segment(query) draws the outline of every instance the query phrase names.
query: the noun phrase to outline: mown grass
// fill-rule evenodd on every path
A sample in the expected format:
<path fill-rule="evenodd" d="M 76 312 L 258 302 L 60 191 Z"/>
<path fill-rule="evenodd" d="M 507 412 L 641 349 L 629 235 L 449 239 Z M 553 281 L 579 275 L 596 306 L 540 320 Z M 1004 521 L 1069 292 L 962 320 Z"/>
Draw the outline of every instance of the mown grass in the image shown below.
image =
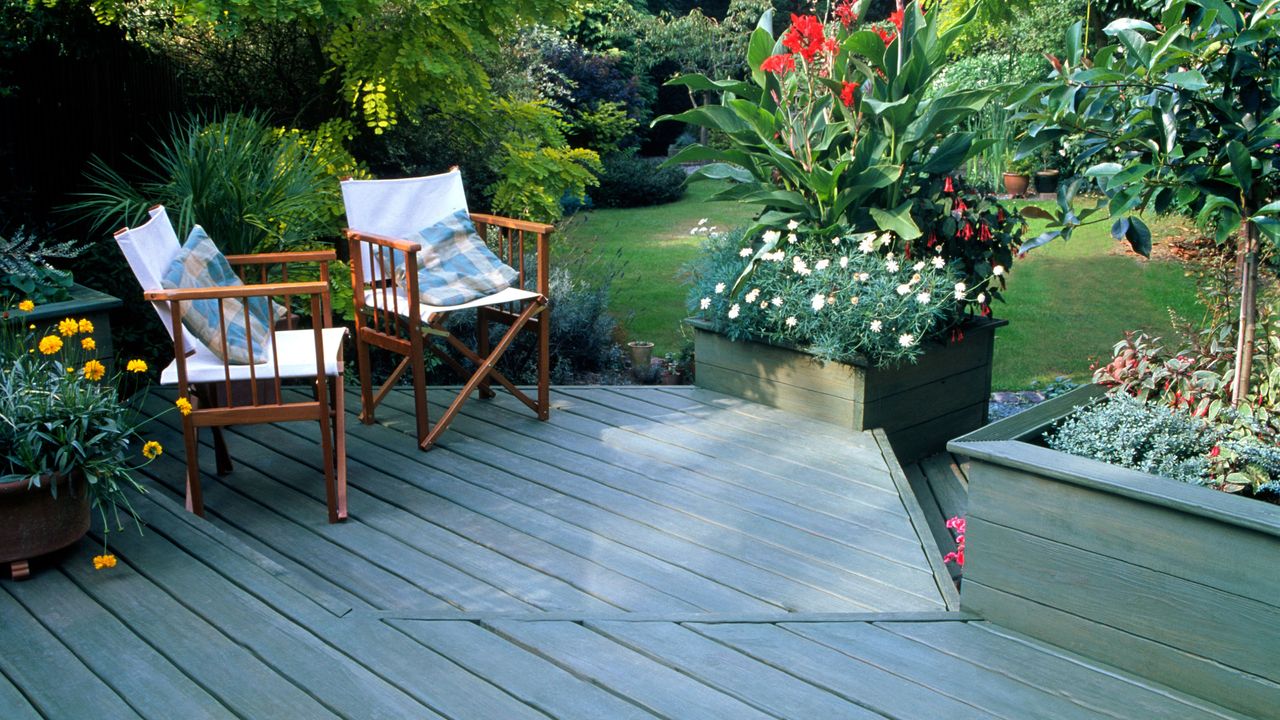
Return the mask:
<path fill-rule="evenodd" d="M 1127 329 L 1166 334 L 1171 330 L 1170 309 L 1187 318 L 1199 318 L 1194 283 L 1178 262 L 1159 260 L 1148 261 L 1124 251 L 1110 236 L 1106 222 L 1080 229 L 1069 242 L 1057 241 L 1036 250 L 1014 264 L 1004 305 L 996 304 L 995 315 L 1011 322 L 998 332 L 993 385 L 997 389 L 1019 389 L 1064 375 L 1081 382 L 1090 376 L 1089 364 L 1105 357 Z M 562 249 L 622 263 L 622 273 L 612 284 L 611 306 L 628 338 L 654 341 L 656 353 L 677 352 L 687 342 L 681 330 L 687 286 L 681 269 L 695 258 L 701 239 L 688 233 L 702 218 L 723 229 L 747 223 L 753 208 L 736 203 L 707 201 L 715 186 L 709 183 L 694 183 L 681 201 L 661 206 L 621 210 L 604 209 L 581 213 L 562 227 L 557 242 Z M 1176 223 L 1156 219 L 1151 222 L 1157 245 L 1178 227 Z M 1029 236 L 1037 234 L 1044 222 L 1033 222 Z"/>

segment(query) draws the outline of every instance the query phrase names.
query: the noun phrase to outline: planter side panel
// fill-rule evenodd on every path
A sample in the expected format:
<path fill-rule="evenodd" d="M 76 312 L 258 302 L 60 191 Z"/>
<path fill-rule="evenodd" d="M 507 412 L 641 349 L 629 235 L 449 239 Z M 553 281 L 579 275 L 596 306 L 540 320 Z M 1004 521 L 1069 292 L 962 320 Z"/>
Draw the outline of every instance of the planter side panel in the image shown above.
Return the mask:
<path fill-rule="evenodd" d="M 1280 538 L 1097 489 L 1067 483 L 1032 472 L 974 459 L 970 472 L 969 549 L 961 604 L 991 621 L 1236 710 L 1260 716 L 1280 706 L 1280 593 L 1280 581 L 1268 569 L 1280 566 Z"/>

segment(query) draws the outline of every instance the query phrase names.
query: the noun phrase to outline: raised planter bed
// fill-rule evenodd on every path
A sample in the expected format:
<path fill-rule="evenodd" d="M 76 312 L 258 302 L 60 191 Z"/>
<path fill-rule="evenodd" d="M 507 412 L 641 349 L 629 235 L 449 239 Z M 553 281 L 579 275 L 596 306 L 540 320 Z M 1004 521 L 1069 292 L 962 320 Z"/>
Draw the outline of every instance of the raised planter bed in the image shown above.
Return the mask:
<path fill-rule="evenodd" d="M 757 342 L 729 340 L 702 321 L 691 319 L 686 322 L 695 330 L 696 385 L 859 431 L 878 427 L 884 429 L 900 462 L 907 463 L 943 450 L 948 440 L 986 423 L 995 330 L 1007 321 L 981 319 L 964 328 L 963 341 L 932 344 L 918 363 L 879 369 L 864 361 L 850 364 L 826 362 L 804 351 Z"/>
<path fill-rule="evenodd" d="M 1089 385 L 952 441 L 950 451 L 970 457 L 967 554 L 961 598 L 962 607 L 993 622 L 1254 717 L 1275 717 L 1280 705 L 1280 536 L 1280 507 L 1052 450 L 1038 443 L 1046 429 L 1103 390 Z"/>
<path fill-rule="evenodd" d="M 69 289 L 71 298 L 65 301 L 39 305 L 31 313 L 11 312 L 12 317 L 27 324 L 34 324 L 40 334 L 57 333 L 56 326 L 63 318 L 88 319 L 94 326 L 93 338 L 97 348 L 97 356 L 110 366 L 110 361 L 114 355 L 109 313 L 122 305 L 122 301 L 116 297 L 76 284 Z"/>

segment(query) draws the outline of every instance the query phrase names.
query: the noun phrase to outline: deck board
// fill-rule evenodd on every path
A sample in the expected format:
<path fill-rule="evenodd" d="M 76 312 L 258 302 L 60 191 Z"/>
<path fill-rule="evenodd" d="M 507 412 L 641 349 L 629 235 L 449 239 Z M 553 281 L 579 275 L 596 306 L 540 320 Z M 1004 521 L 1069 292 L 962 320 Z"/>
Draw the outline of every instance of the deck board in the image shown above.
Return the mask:
<path fill-rule="evenodd" d="M 416 450 L 409 397 L 397 392 L 368 427 L 348 416 L 350 519 L 327 524 L 315 426 L 302 423 L 232 429 L 228 434 L 237 470 L 216 478 L 208 436 L 200 450 L 207 518 L 194 517 L 180 506 L 185 467 L 176 415 L 147 430 L 167 451 L 144 470 L 151 492 L 136 501 L 147 527 L 109 535 L 120 565 L 106 572 L 90 569 L 102 530 L 26 582 L 0 581 L 0 718 L 298 717 L 503 719 L 594 718 L 886 718 L 893 717 L 1234 718 L 1217 707 L 946 609 L 917 526 L 874 436 L 850 433 L 691 387 L 557 389 L 551 422 L 539 423 L 509 397 L 471 404 L 433 452 Z M 824 457 L 803 454 L 804 438 L 819 439 Z"/>

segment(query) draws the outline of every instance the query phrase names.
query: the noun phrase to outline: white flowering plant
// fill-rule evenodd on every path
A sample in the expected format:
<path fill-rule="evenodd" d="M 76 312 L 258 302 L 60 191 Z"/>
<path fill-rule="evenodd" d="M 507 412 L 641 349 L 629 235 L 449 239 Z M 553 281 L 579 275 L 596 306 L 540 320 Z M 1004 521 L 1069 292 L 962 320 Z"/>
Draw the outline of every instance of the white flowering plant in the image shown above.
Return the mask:
<path fill-rule="evenodd" d="M 794 235 L 798 227 L 780 233 L 776 248 L 767 254 L 735 292 L 734 283 L 752 261 L 756 251 L 741 229 L 725 233 L 709 232 L 701 255 L 690 268 L 693 284 L 688 299 L 690 312 L 733 340 L 750 339 L 799 348 L 831 361 L 866 362 L 881 366 L 916 360 L 923 352 L 922 344 L 953 327 L 961 315 L 964 304 L 983 294 L 981 289 L 970 290 L 960 269 L 940 256 L 913 260 L 879 251 L 888 244 L 883 234 L 867 233 L 831 238 L 823 245 Z"/>

